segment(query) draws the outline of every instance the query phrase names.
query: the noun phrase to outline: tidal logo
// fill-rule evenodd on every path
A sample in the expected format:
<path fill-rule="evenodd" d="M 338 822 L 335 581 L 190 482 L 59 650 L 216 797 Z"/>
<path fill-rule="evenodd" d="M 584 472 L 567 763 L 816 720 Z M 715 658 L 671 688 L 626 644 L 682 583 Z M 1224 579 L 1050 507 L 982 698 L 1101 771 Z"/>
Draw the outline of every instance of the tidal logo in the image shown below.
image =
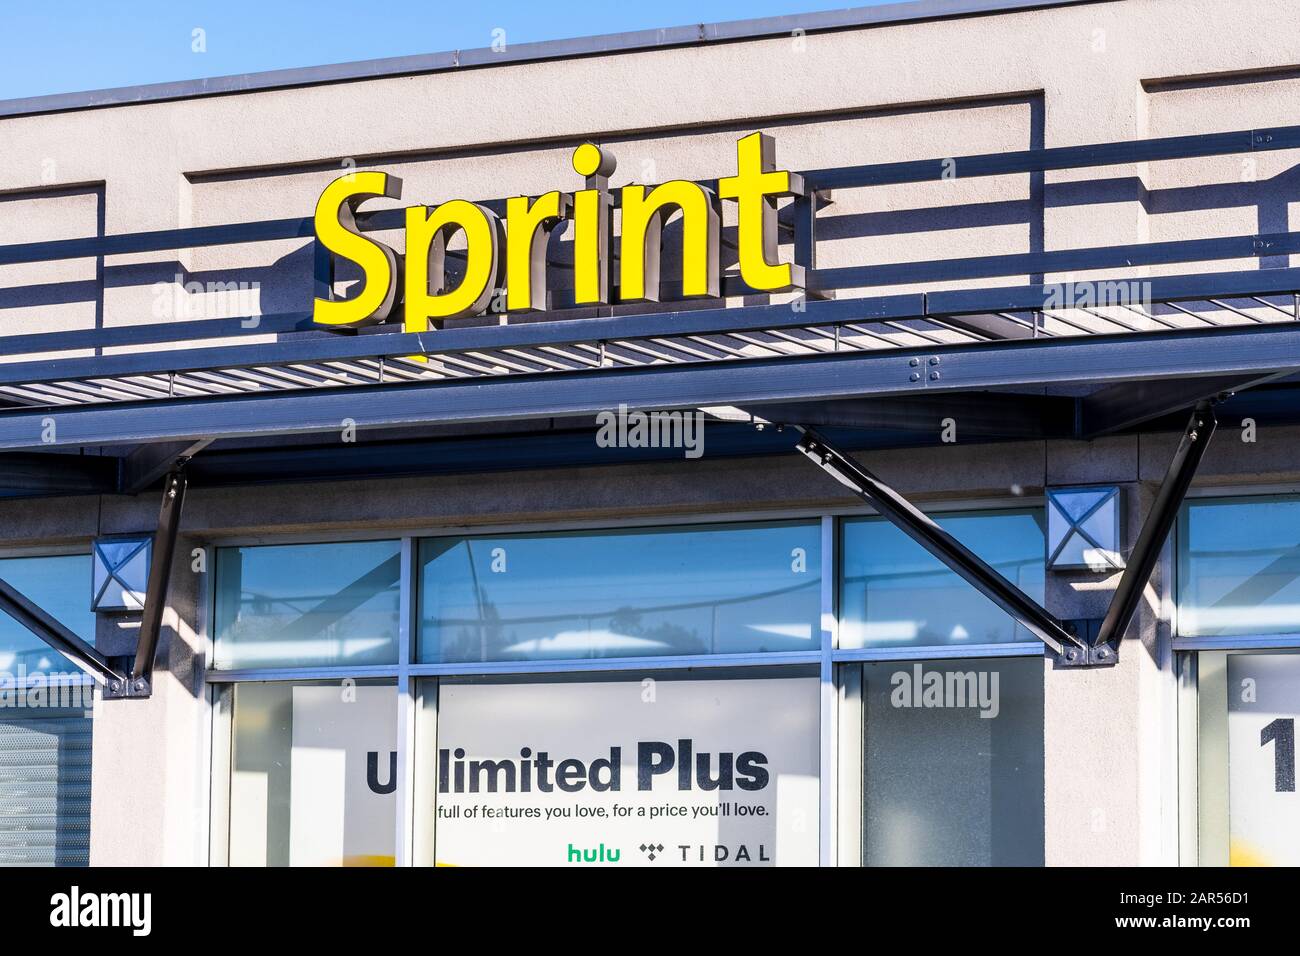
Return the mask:
<path fill-rule="evenodd" d="M 657 855 L 662 853 L 665 847 L 661 844 L 646 844 L 642 843 L 639 848 L 652 862 L 657 858 Z"/>
<path fill-rule="evenodd" d="M 54 927 L 74 928 L 81 927 L 129 927 L 136 937 L 148 936 L 151 931 L 151 893 L 81 893 L 78 886 L 73 885 L 68 893 L 58 893 L 51 897 L 50 925 Z"/>
<path fill-rule="evenodd" d="M 716 864 L 739 863 L 768 863 L 772 862 L 763 843 L 752 848 L 744 844 L 730 846 L 718 844 L 710 845 L 677 845 L 682 861 L 704 863 L 710 860 Z"/>

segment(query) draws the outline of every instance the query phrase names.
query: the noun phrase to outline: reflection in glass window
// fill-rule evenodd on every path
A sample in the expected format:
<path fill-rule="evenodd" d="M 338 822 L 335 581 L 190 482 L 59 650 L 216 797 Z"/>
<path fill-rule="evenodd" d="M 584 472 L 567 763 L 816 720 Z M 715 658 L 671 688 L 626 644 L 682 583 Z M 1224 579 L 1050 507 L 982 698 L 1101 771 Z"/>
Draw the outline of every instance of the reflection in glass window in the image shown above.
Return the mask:
<path fill-rule="evenodd" d="M 1032 635 L 988 599 L 891 524 L 882 518 L 846 519 L 843 528 L 840 647 L 865 648 L 1002 643 L 1034 640 Z M 1042 518 L 1037 509 L 988 513 L 956 513 L 934 516 L 937 522 L 1035 600 L 1043 601 L 1045 548 Z"/>
<path fill-rule="evenodd" d="M 288 666 L 355 665 L 396 663 L 399 630 L 400 544 L 394 541 L 224 548 L 218 550 L 216 566 L 215 667 L 224 669 Z"/>
<path fill-rule="evenodd" d="M 92 644 L 95 640 L 95 617 L 91 609 L 91 559 L 89 555 L 0 558 L 0 577 L 80 637 Z M 0 672 L 17 678 L 21 674 L 80 673 L 79 669 L 26 628 L 4 613 L 0 613 Z"/>
<path fill-rule="evenodd" d="M 817 522 L 697 526 L 669 529 L 634 529 L 491 537 L 426 539 L 419 544 L 420 661 L 457 662 L 626 657 L 803 650 L 819 648 L 820 592 L 820 528 Z"/>
<path fill-rule="evenodd" d="M 1296 723 L 1300 715 L 1300 652 L 1279 649 L 1263 651 L 1200 651 L 1192 658 L 1197 690 L 1197 710 L 1191 726 L 1195 739 L 1195 794 L 1188 794 L 1187 805 L 1196 809 L 1195 854 L 1200 866 L 1300 866 L 1300 794 L 1296 787 Z"/>
<path fill-rule="evenodd" d="M 89 860 L 92 730 L 93 686 L 76 666 L 6 614 L 0 612 L 0 866 L 86 866 Z M 91 610 L 91 558 L 87 555 L 0 558 L 0 577 L 78 636 L 92 644 L 95 639 L 95 618 Z"/>
<path fill-rule="evenodd" d="M 1279 496 L 1190 501 L 1181 513 L 1178 537 L 1178 628 L 1180 636 L 1232 636 L 1300 633 L 1300 499 Z"/>
<path fill-rule="evenodd" d="M 318 683 L 239 683 L 227 690 L 234 695 L 229 804 L 229 863 L 236 866 L 392 866 L 395 860 L 397 691 L 394 683 L 346 682 L 342 684 Z"/>
<path fill-rule="evenodd" d="M 977 866 L 1040 866 L 1044 864 L 1043 660 L 1022 658 L 873 663 L 864 665 L 864 796 L 863 861 L 865 865 Z"/>

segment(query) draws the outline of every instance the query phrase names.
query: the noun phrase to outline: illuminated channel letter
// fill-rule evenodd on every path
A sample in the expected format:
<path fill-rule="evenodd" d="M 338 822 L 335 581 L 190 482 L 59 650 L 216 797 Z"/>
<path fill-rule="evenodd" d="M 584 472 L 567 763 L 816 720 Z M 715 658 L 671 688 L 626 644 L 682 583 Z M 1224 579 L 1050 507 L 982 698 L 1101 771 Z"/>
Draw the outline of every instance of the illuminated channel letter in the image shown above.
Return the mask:
<path fill-rule="evenodd" d="M 777 292 L 804 287 L 803 267 L 780 261 L 778 256 L 776 196 L 803 193 L 802 178 L 796 174 L 775 169 L 775 141 L 771 136 L 757 132 L 738 140 L 737 176 L 721 178 L 718 183 L 718 196 L 737 201 L 739 266 L 743 281 L 756 291 Z"/>
<path fill-rule="evenodd" d="M 355 326 L 381 321 L 387 318 L 395 301 L 397 267 L 395 254 L 388 246 L 360 234 L 356 226 L 355 213 L 360 203 L 370 198 L 400 198 L 401 179 L 379 171 L 360 171 L 341 176 L 327 186 L 319 198 L 314 215 L 316 239 L 332 254 L 356 263 L 362 271 L 363 279 L 360 292 L 347 300 L 313 299 L 313 322 L 320 325 Z"/>
<path fill-rule="evenodd" d="M 620 301 L 660 301 L 660 264 L 663 225 L 672 208 L 680 209 L 682 216 L 682 298 L 714 298 L 719 296 L 719 214 L 717 198 L 710 189 L 690 181 L 671 181 L 655 186 L 648 194 L 644 185 L 630 185 L 622 188 L 622 219 Z"/>
<path fill-rule="evenodd" d="M 572 156 L 573 169 L 584 177 L 586 188 L 574 194 L 573 216 L 574 274 L 575 305 L 610 304 L 612 292 L 612 201 L 607 182 L 617 166 L 615 158 L 592 143 L 584 143 L 577 147 Z"/>
<path fill-rule="evenodd" d="M 547 273 L 546 254 L 550 234 L 569 214 L 570 198 L 556 190 L 530 201 L 528 197 L 511 197 L 506 202 L 506 239 L 507 243 L 506 266 L 506 309 L 512 312 L 547 308 Z"/>
<path fill-rule="evenodd" d="M 443 319 L 478 314 L 486 309 L 492 297 L 498 276 L 501 222 L 491 210 L 464 200 L 452 200 L 431 208 L 418 206 L 406 208 L 405 332 L 427 332 L 430 319 Z M 453 288 L 447 289 L 445 263 L 448 240 L 458 231 L 463 231 L 466 239 L 465 266 L 460 282 Z"/>

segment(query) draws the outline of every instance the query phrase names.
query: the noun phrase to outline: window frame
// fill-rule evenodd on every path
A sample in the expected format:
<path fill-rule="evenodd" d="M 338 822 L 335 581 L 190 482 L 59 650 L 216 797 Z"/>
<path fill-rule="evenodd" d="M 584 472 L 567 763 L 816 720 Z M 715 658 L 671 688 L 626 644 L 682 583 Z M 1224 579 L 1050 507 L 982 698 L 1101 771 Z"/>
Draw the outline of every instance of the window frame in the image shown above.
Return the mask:
<path fill-rule="evenodd" d="M 1275 651 L 1300 651 L 1300 631 L 1293 633 L 1185 637 L 1181 635 L 1178 597 L 1180 592 L 1187 510 L 1195 501 L 1246 501 L 1250 499 L 1293 498 L 1300 504 L 1300 487 L 1293 484 L 1266 484 L 1246 486 L 1191 489 L 1181 508 L 1171 538 L 1167 594 L 1175 684 L 1177 743 L 1176 799 L 1177 807 L 1177 858 L 1181 866 L 1201 866 L 1200 731 L 1200 652 L 1245 653 Z"/>
<path fill-rule="evenodd" d="M 816 665 L 820 676 L 820 793 L 819 866 L 859 866 L 859 859 L 841 853 L 842 765 L 852 766 L 851 754 L 855 739 L 860 751 L 860 728 L 843 733 L 847 690 L 843 676 L 864 662 L 1003 657 L 1043 657 L 1045 650 L 1040 642 L 906 648 L 840 649 L 838 645 L 842 518 L 879 516 L 875 509 L 852 505 L 827 509 L 777 509 L 769 511 L 713 511 L 665 516 L 630 514 L 607 518 L 388 529 L 347 529 L 289 534 L 223 536 L 204 539 L 207 574 L 196 627 L 204 648 L 204 687 L 208 722 L 204 760 L 212 773 L 207 842 L 210 865 L 228 865 L 230 770 L 233 718 L 231 686 L 243 682 L 284 682 L 379 678 L 396 680 L 398 697 L 397 822 L 396 867 L 415 866 L 415 753 L 417 725 L 421 725 L 421 687 L 437 686 L 437 678 L 545 674 L 584 674 L 611 672 Z M 422 538 L 482 536 L 651 527 L 667 530 L 692 526 L 779 521 L 818 521 L 821 531 L 821 632 L 818 650 L 704 655 L 437 664 L 415 662 L 418 621 L 418 542 Z M 399 540 L 401 545 L 398 662 L 392 665 L 281 667 L 217 671 L 212 667 L 215 626 L 215 550 L 227 547 L 332 543 L 359 540 Z M 1046 508 L 1043 496 L 1017 496 L 928 501 L 926 512 L 1002 511 Z"/>
<path fill-rule="evenodd" d="M 1194 502 L 1215 501 L 1247 501 L 1251 499 L 1292 498 L 1300 505 L 1300 487 L 1286 485 L 1282 486 L 1253 486 L 1249 488 L 1230 488 L 1196 489 L 1189 493 L 1181 508 L 1171 537 L 1173 544 L 1171 567 L 1169 576 L 1171 597 L 1171 629 L 1174 651 L 1280 649 L 1300 648 L 1300 629 L 1293 633 L 1266 633 L 1220 636 L 1181 636 L 1178 599 L 1180 593 L 1183 549 L 1188 507 Z"/>

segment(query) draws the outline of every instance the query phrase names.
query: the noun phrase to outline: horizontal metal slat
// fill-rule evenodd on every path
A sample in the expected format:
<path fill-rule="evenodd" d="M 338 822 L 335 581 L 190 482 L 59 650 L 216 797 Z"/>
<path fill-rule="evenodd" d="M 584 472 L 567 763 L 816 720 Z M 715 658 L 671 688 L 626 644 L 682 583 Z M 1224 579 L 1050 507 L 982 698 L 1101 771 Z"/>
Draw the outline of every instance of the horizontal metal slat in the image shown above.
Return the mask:
<path fill-rule="evenodd" d="M 174 352 L 145 352 L 0 364 L 0 384 L 10 384 L 181 372 L 197 370 L 265 366 L 361 358 L 402 357 L 413 354 L 446 355 L 468 351 L 572 344 L 603 340 L 755 330 L 767 328 L 915 316 L 923 312 L 923 298 L 918 294 L 810 302 L 800 311 L 786 305 L 700 310 L 598 319 L 575 319 L 419 333 L 394 333 L 366 336 L 336 336 L 250 345 L 208 347 Z"/>
<path fill-rule="evenodd" d="M 1300 145 L 1300 125 L 1050 148 L 802 171 L 806 183 L 815 190 L 856 188 L 943 179 L 950 169 L 963 178 L 1139 163 L 1294 148 Z M 37 242 L 0 246 L 0 265 L 171 250 L 314 237 L 312 217 L 295 217 L 282 219 Z M 361 228 L 388 229 L 400 227 L 402 210 L 385 210 L 358 217 Z M 491 208 L 502 208 L 504 199 L 478 200 Z"/>

